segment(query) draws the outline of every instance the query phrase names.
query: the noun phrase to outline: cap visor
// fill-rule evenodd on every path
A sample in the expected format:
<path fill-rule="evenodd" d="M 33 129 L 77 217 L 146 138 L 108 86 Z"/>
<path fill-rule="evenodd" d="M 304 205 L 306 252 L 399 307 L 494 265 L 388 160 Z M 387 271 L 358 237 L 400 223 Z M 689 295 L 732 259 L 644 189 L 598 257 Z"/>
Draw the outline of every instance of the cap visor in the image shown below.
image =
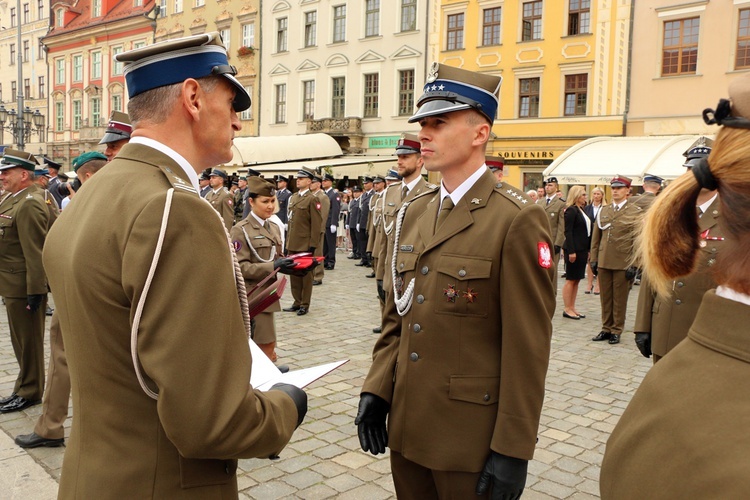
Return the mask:
<path fill-rule="evenodd" d="M 408 122 L 413 123 L 425 117 L 448 113 L 467 109 L 471 109 L 471 105 L 451 101 L 437 100 L 426 101 L 418 110 L 416 114 L 409 118 Z"/>
<path fill-rule="evenodd" d="M 106 132 L 105 134 L 99 143 L 100 145 L 114 142 L 125 139 L 129 139 L 129 136 L 124 135 L 111 132 Z"/>
<path fill-rule="evenodd" d="M 395 154 L 398 155 L 418 154 L 421 152 L 410 148 L 396 148 Z"/>
<path fill-rule="evenodd" d="M 248 92 L 242 85 L 232 74 L 225 73 L 221 75 L 228 79 L 235 88 L 236 90 L 233 106 L 235 112 L 240 112 L 248 109 L 251 105 L 251 98 Z"/>

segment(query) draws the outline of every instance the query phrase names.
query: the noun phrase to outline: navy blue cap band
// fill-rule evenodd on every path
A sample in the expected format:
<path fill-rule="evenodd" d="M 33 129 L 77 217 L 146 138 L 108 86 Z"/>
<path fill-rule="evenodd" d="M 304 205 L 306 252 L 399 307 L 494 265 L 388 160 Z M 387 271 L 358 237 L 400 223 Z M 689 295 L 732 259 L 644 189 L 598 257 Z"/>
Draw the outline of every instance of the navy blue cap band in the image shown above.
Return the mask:
<path fill-rule="evenodd" d="M 225 51 L 220 47 L 214 48 L 205 46 L 201 46 L 171 53 L 166 57 L 155 56 L 126 66 L 124 71 L 128 92 L 130 98 L 152 89 L 181 82 L 189 78 L 199 78 L 216 74 L 215 67 L 228 66 L 228 62 Z"/>
<path fill-rule="evenodd" d="M 494 96 L 483 89 L 470 85 L 450 80 L 437 79 L 433 82 L 425 84 L 424 89 L 424 93 L 417 102 L 417 106 L 420 106 L 424 103 L 433 100 L 440 100 L 456 102 L 466 104 L 485 115 L 493 122 L 496 115 L 498 102 Z"/>

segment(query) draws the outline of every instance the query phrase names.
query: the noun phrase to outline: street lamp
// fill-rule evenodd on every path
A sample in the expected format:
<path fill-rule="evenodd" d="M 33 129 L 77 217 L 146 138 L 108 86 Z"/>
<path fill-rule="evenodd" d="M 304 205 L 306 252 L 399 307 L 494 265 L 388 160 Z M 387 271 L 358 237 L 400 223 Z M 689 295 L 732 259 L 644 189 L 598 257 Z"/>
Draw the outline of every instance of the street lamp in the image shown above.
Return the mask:
<path fill-rule="evenodd" d="M 4 105 L 0 105 L 0 134 L 4 134 L 4 130 L 7 123 L 9 129 L 20 149 L 23 150 L 24 145 L 30 141 L 34 128 L 40 136 L 40 141 L 42 141 L 42 134 L 45 123 L 45 118 L 38 109 L 32 112 L 28 106 L 26 106 L 20 116 L 13 108 L 9 111 L 5 109 Z M 0 135 L 0 141 L 4 137 Z"/>

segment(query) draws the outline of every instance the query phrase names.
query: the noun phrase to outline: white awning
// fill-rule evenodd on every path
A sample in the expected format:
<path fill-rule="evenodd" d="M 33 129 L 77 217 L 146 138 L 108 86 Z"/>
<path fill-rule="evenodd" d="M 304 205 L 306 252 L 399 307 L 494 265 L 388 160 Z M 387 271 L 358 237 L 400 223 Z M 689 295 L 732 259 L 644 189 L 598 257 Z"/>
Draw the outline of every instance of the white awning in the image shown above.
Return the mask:
<path fill-rule="evenodd" d="M 325 158 L 340 156 L 344 153 L 334 138 L 324 132 L 315 134 L 309 134 L 286 136 L 238 137 L 234 139 L 232 148 L 233 156 L 232 160 L 224 166 L 231 170 L 238 169 L 244 166 L 248 166 L 296 160 Z"/>
<path fill-rule="evenodd" d="M 595 137 L 576 144 L 553 161 L 544 171 L 544 177 L 555 176 L 561 184 L 607 184 L 616 175 L 623 175 L 632 179 L 633 184 L 640 185 L 645 174 L 653 174 L 668 180 L 674 179 L 685 173 L 686 169 L 682 166 L 685 160 L 683 153 L 702 136 L 696 135 L 674 136 L 620 137 Z"/>

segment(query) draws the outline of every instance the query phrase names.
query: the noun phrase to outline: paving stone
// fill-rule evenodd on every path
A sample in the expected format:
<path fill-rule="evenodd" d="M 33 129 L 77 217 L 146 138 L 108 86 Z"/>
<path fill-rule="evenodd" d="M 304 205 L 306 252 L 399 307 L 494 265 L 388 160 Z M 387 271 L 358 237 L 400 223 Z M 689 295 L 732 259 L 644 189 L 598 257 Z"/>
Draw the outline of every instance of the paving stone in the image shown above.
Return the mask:
<path fill-rule="evenodd" d="M 327 485 L 339 492 L 345 492 L 360 486 L 364 483 L 364 482 L 350 474 L 342 474 L 333 478 L 327 479 L 323 482 Z"/>

